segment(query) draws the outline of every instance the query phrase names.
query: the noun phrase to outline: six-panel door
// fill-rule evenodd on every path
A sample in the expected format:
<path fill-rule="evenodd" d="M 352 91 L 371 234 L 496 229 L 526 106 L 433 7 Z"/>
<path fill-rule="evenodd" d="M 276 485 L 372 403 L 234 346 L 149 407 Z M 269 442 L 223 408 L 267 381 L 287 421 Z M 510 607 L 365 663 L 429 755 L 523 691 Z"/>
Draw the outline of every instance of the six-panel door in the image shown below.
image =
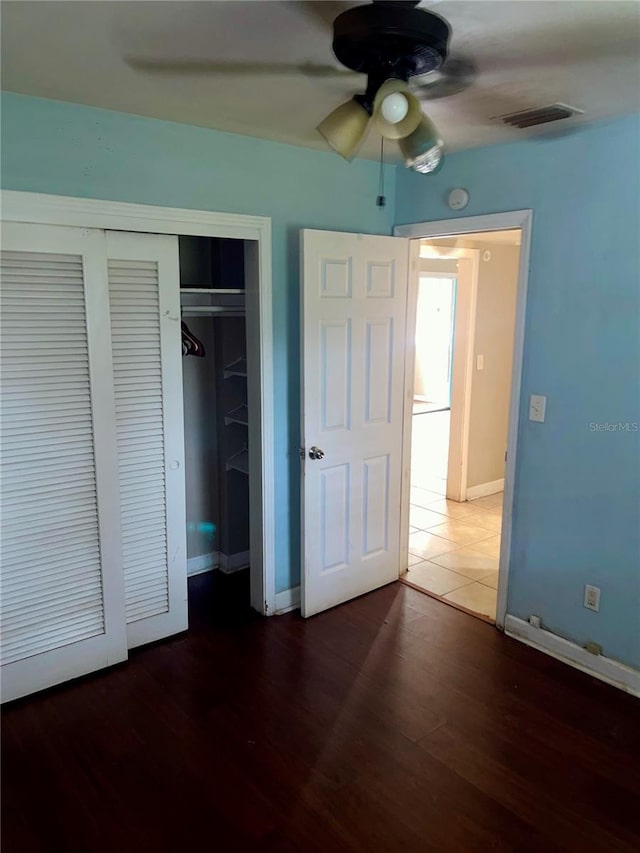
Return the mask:
<path fill-rule="evenodd" d="M 408 241 L 398 238 L 307 230 L 302 232 L 302 264 L 303 274 L 301 350 L 303 354 L 302 427 L 305 456 L 303 464 L 303 549 L 302 612 L 308 616 L 399 578 L 401 460 L 403 423 L 403 390 Z M 312 458 L 311 447 L 320 449 L 323 458 Z"/>

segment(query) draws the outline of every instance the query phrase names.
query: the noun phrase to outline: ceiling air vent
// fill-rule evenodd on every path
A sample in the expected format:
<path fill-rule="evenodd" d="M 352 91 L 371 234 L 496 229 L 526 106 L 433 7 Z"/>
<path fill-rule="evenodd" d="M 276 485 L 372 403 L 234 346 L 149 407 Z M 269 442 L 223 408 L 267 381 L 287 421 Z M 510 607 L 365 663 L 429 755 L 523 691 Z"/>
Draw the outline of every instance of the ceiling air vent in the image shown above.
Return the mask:
<path fill-rule="evenodd" d="M 560 103 L 557 103 L 546 106 L 492 117 L 492 120 L 499 121 L 517 128 L 523 129 L 561 120 L 569 118 L 577 114 L 583 114 L 582 110 Z"/>

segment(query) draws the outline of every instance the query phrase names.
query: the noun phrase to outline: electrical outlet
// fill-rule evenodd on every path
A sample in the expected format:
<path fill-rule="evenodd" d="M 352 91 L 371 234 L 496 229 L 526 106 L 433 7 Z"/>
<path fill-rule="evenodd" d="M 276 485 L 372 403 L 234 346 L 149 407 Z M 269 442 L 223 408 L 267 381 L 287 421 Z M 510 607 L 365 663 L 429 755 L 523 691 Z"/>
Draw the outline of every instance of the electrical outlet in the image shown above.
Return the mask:
<path fill-rule="evenodd" d="M 585 585 L 584 594 L 584 607 L 591 610 L 598 612 L 600 608 L 600 588 L 590 585 Z"/>

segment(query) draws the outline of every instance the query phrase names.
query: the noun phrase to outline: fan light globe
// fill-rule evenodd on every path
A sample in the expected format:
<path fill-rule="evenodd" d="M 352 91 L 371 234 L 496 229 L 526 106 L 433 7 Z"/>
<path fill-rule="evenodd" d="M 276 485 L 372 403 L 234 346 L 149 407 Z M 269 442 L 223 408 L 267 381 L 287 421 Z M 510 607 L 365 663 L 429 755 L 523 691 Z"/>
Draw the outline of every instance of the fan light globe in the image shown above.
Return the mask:
<path fill-rule="evenodd" d="M 444 145 L 433 122 L 425 115 L 415 131 L 405 138 L 399 140 L 399 145 L 406 167 L 423 174 L 431 174 L 439 171 L 444 162 Z"/>
<path fill-rule="evenodd" d="M 388 79 L 380 86 L 375 97 L 373 108 L 373 119 L 378 130 L 384 138 L 398 140 L 411 134 L 420 123 L 423 115 L 420 103 L 410 91 L 407 83 L 399 79 Z"/>
<path fill-rule="evenodd" d="M 396 124 L 405 118 L 409 110 L 409 102 L 405 95 L 400 92 L 396 92 L 387 96 L 383 101 L 381 105 L 381 114 L 386 121 L 392 124 Z"/>
<path fill-rule="evenodd" d="M 322 121 L 317 129 L 333 149 L 344 158 L 349 160 L 354 157 L 366 134 L 369 124 L 370 116 L 361 104 L 357 100 L 353 99 L 341 105 Z"/>

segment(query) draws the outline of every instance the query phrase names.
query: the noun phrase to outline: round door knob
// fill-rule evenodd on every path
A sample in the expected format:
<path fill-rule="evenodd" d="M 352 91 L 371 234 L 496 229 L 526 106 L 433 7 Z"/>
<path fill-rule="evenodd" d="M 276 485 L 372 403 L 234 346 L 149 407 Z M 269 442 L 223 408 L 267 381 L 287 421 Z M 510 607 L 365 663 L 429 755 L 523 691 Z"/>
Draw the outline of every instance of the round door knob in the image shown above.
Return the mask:
<path fill-rule="evenodd" d="M 174 461 L 171 462 L 169 467 L 170 467 L 171 470 L 177 470 L 179 467 L 179 462 L 174 460 Z"/>
<path fill-rule="evenodd" d="M 315 460 L 320 460 L 324 458 L 324 452 L 319 448 L 315 446 L 310 447 L 309 455 L 310 459 Z"/>

